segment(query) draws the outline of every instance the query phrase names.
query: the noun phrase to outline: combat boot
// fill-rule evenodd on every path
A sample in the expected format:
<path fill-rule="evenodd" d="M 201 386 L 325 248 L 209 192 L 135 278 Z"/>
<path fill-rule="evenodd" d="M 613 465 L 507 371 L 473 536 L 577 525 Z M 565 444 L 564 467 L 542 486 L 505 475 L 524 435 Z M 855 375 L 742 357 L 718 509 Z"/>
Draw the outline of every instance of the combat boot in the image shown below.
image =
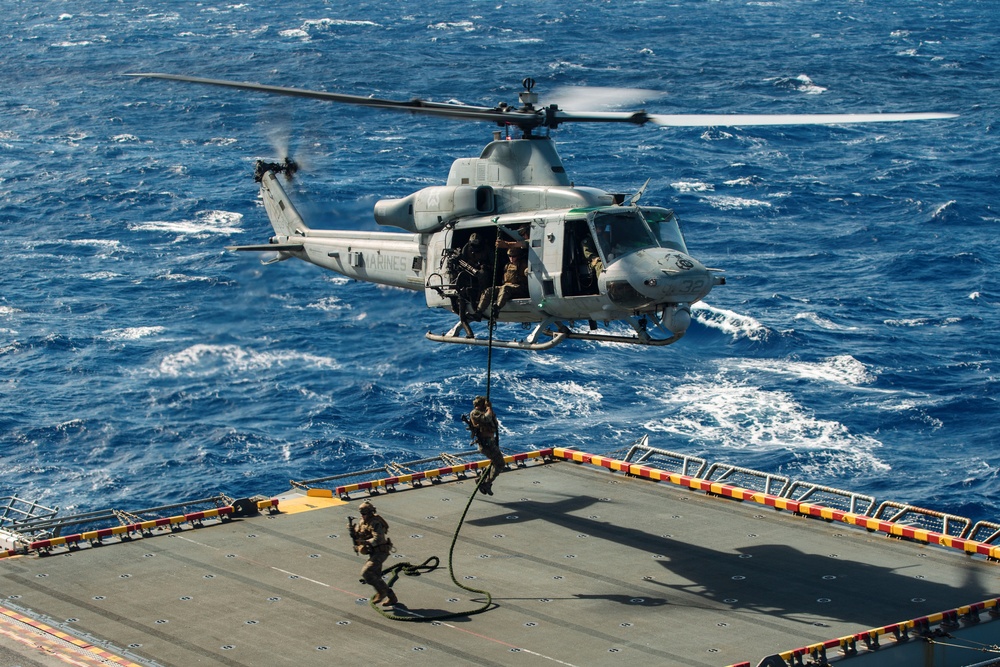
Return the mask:
<path fill-rule="evenodd" d="M 382 603 L 382 607 L 389 607 L 394 606 L 398 604 L 398 599 L 394 592 L 390 588 L 387 598 Z"/>
<path fill-rule="evenodd" d="M 377 604 L 382 601 L 384 596 L 380 593 L 375 593 L 372 598 L 372 602 L 373 604 Z"/>

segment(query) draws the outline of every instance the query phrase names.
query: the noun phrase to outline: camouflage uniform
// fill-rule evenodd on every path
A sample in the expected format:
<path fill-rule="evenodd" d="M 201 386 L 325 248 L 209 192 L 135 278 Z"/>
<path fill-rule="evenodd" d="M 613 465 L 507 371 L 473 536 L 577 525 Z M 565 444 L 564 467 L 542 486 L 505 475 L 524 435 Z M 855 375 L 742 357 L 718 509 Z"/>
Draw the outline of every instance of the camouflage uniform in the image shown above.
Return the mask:
<path fill-rule="evenodd" d="M 498 239 L 497 248 L 507 248 L 508 261 L 504 270 L 503 284 L 498 287 L 491 287 L 484 291 L 478 305 L 477 312 L 484 314 L 492 301 L 497 311 L 501 310 L 508 301 L 512 299 L 529 297 L 529 293 L 527 281 L 528 263 L 528 245 L 527 241 L 530 231 L 528 227 L 524 227 L 519 231 L 522 241 Z"/>
<path fill-rule="evenodd" d="M 477 233 L 473 233 L 458 255 L 455 270 L 455 280 L 460 300 L 455 307 L 456 312 L 463 318 L 466 313 L 466 304 L 470 305 L 474 312 L 478 312 L 477 306 L 484 294 L 489 289 L 492 279 L 492 256 Z"/>
<path fill-rule="evenodd" d="M 590 268 L 594 277 L 598 276 L 603 270 L 603 263 L 599 255 L 594 246 L 593 239 L 588 235 L 583 239 L 582 246 L 582 253 L 585 261 Z"/>
<path fill-rule="evenodd" d="M 480 491 L 485 494 L 492 495 L 492 483 L 505 468 L 504 456 L 499 446 L 498 435 L 498 422 L 490 403 L 484 396 L 477 396 L 474 402 L 474 407 L 469 416 L 469 424 L 479 451 L 491 461 L 489 472 L 480 485 Z"/>
<path fill-rule="evenodd" d="M 384 607 L 397 604 L 398 600 L 395 594 L 382 578 L 382 566 L 392 550 L 391 540 L 387 537 L 388 523 L 376 513 L 375 508 L 370 502 L 366 501 L 359 506 L 361 519 L 356 528 L 356 538 L 355 551 L 367 555 L 368 559 L 361 571 L 362 580 L 372 586 L 376 592 L 373 600 L 376 604 L 381 601 Z"/>

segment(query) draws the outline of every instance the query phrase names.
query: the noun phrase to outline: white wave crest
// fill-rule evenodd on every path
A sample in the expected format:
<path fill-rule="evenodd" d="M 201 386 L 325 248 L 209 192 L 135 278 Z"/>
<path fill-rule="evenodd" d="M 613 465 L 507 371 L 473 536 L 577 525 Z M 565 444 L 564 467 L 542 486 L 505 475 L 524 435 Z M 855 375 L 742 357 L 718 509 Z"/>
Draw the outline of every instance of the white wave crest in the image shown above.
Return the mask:
<path fill-rule="evenodd" d="M 231 235 L 242 231 L 240 227 L 243 215 L 239 213 L 214 210 L 197 212 L 195 220 L 181 221 L 151 221 L 128 225 L 131 231 L 147 231 L 168 232 L 183 235 L 201 236 L 214 234 L 225 235 Z"/>
<path fill-rule="evenodd" d="M 804 470 L 813 461 L 824 460 L 826 466 L 848 469 L 885 471 L 891 468 L 875 455 L 881 444 L 877 439 L 852 434 L 847 427 L 836 421 L 820 419 L 805 409 L 787 392 L 768 390 L 721 376 L 713 378 L 692 378 L 692 382 L 675 388 L 658 399 L 666 406 L 668 416 L 644 423 L 645 428 L 706 447 L 763 452 L 782 450 L 794 452 Z"/>
<path fill-rule="evenodd" d="M 730 335 L 735 339 L 744 338 L 754 341 L 766 340 L 770 330 L 752 317 L 736 313 L 728 310 L 716 308 L 704 303 L 698 303 L 691 307 L 692 314 L 697 321 L 707 327 L 715 329 Z"/>
<path fill-rule="evenodd" d="M 754 175 L 724 181 L 725 185 L 734 187 L 737 186 L 755 186 L 759 185 L 764 181 L 761 177 Z"/>
<path fill-rule="evenodd" d="M 936 207 L 931 216 L 932 219 L 935 219 L 939 217 L 946 211 L 950 208 L 954 206 L 957 202 L 956 200 L 950 200 Z"/>
<path fill-rule="evenodd" d="M 719 128 L 713 128 L 702 132 L 701 139 L 707 141 L 723 141 L 731 139 L 735 136 L 731 133 Z"/>
<path fill-rule="evenodd" d="M 798 90 L 806 94 L 820 94 L 826 91 L 828 88 L 816 85 L 808 75 L 802 74 L 795 79 L 798 83 Z"/>
<path fill-rule="evenodd" d="M 860 327 L 850 326 L 845 326 L 837 324 L 812 312 L 795 314 L 794 319 L 799 320 L 804 320 L 812 323 L 820 328 L 832 331 L 858 331 Z"/>
<path fill-rule="evenodd" d="M 441 22 L 428 25 L 428 29 L 435 30 L 448 30 L 455 29 L 467 32 L 473 31 L 475 28 L 474 23 L 470 21 L 459 21 L 455 22 Z"/>
<path fill-rule="evenodd" d="M 677 182 L 671 183 L 671 187 L 680 192 L 703 192 L 714 191 L 714 187 L 712 184 L 695 181 L 679 181 Z"/>
<path fill-rule="evenodd" d="M 889 326 L 906 327 L 911 328 L 927 326 L 945 326 L 956 323 L 961 321 L 961 318 L 955 317 L 950 317 L 942 319 L 924 317 L 922 318 L 892 319 L 883 320 L 885 325 Z"/>
<path fill-rule="evenodd" d="M 203 276 L 190 276 L 192 275 L 173 273 L 171 270 L 165 273 L 156 277 L 157 280 L 166 280 L 180 283 L 189 282 L 212 282 L 214 278 Z"/>
<path fill-rule="evenodd" d="M 522 413 L 518 417 L 529 417 L 528 422 L 541 425 L 554 418 L 561 419 L 571 414 L 575 420 L 590 416 L 598 407 L 603 396 L 597 384 L 584 384 L 574 381 L 561 381 L 545 382 L 531 375 L 506 377 L 504 380 L 516 404 L 522 407 Z"/>
<path fill-rule="evenodd" d="M 771 208 L 772 204 L 768 202 L 760 200 L 731 196 L 720 195 L 718 196 L 710 196 L 705 199 L 712 207 L 721 210 L 740 210 L 757 207 L 762 208 Z"/>
<path fill-rule="evenodd" d="M 352 309 L 352 305 L 335 296 L 330 296 L 319 300 L 318 302 L 308 304 L 306 307 L 323 311 L 335 311 L 350 310 Z"/>
<path fill-rule="evenodd" d="M 245 349 L 236 345 L 221 345 L 197 344 L 165 357 L 159 365 L 159 372 L 164 375 L 173 377 L 190 376 L 206 376 L 218 373 L 243 373 L 290 366 L 307 366 L 313 368 L 332 370 L 340 369 L 340 364 L 330 358 L 288 350 L 261 353 Z"/>
<path fill-rule="evenodd" d="M 166 330 L 164 326 L 143 326 L 141 327 L 134 327 L 111 329 L 106 330 L 102 332 L 102 337 L 108 340 L 135 340 L 160 333 Z"/>
<path fill-rule="evenodd" d="M 110 249 L 111 250 L 117 250 L 122 248 L 122 244 L 119 240 L 109 239 L 76 239 L 67 241 L 70 245 L 90 246 Z"/>
<path fill-rule="evenodd" d="M 840 355 L 817 362 L 808 362 L 784 359 L 744 359 L 738 363 L 738 367 L 811 380 L 818 380 L 840 385 L 853 386 L 869 384 L 875 380 L 875 375 L 871 373 L 865 365 L 850 355 Z"/>
<path fill-rule="evenodd" d="M 825 93 L 828 88 L 817 85 L 807 74 L 801 74 L 795 77 L 779 77 L 768 79 L 778 87 L 790 89 L 806 94 L 813 95 Z"/>
<path fill-rule="evenodd" d="M 308 20 L 304 22 L 303 29 L 317 28 L 324 29 L 332 27 L 339 27 L 343 26 L 356 27 L 379 27 L 380 24 L 367 20 L 334 19 L 328 18 L 313 20 Z"/>
<path fill-rule="evenodd" d="M 333 19 L 325 18 L 321 19 L 310 19 L 302 23 L 301 27 L 284 30 L 278 30 L 279 36 L 309 41 L 312 35 L 327 32 L 334 28 L 345 27 L 352 28 L 357 27 L 366 28 L 376 28 L 382 25 L 373 21 L 345 19 Z"/>

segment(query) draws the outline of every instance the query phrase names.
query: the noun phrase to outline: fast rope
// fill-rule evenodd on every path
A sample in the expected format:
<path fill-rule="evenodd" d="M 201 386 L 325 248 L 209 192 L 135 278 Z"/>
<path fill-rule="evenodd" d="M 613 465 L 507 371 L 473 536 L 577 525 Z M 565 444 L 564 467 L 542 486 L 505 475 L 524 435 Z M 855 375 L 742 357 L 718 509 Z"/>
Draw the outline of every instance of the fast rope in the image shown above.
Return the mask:
<path fill-rule="evenodd" d="M 488 352 L 487 356 L 486 387 L 485 396 L 488 402 L 490 398 L 492 367 L 492 358 L 494 333 L 496 326 L 496 309 L 491 301 L 490 308 L 490 315 L 488 325 L 489 336 L 487 348 Z M 501 234 L 500 227 L 496 226 L 496 239 L 494 245 L 494 254 L 492 266 L 493 267 L 491 283 L 493 289 L 497 289 L 497 276 L 499 261 L 499 242 Z M 495 291 L 493 295 L 494 300 L 498 295 Z"/>
<path fill-rule="evenodd" d="M 483 480 L 487 478 L 492 468 L 492 463 L 481 471 L 454 532 L 449 551 L 448 564 L 449 574 L 453 583 L 461 589 L 486 596 L 485 602 L 479 607 L 470 611 L 454 612 L 441 615 L 430 616 L 398 615 L 378 606 L 373 595 L 369 602 L 370 606 L 387 619 L 408 622 L 429 622 L 473 615 L 485 612 L 492 607 L 492 596 L 488 591 L 470 587 L 459 582 L 454 574 L 453 559 L 455 546 L 469 509 L 479 490 Z M 384 570 L 383 574 L 391 575 L 387 585 L 391 588 L 401 575 L 408 576 L 419 576 L 424 573 L 433 571 L 440 565 L 440 558 L 431 556 L 418 566 L 404 561 Z M 494 331 L 496 327 L 496 309 L 493 304 L 499 292 L 493 291 L 491 300 L 488 327 L 489 331 L 485 398 L 490 401 Z M 493 272 L 491 283 L 494 290 L 498 290 L 497 281 L 499 253 L 500 227 L 496 226 L 496 241 L 494 245 Z"/>

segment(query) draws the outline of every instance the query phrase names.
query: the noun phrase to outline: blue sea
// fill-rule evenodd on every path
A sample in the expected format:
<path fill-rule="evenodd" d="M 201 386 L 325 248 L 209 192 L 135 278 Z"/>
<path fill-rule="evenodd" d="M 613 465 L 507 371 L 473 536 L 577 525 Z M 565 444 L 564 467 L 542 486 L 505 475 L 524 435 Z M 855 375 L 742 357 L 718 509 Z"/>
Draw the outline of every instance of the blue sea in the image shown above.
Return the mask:
<path fill-rule="evenodd" d="M 353 282 L 293 260 L 264 267 L 256 255 L 228 252 L 224 246 L 265 242 L 272 233 L 252 179 L 254 160 L 290 154 L 303 165 L 291 189 L 314 227 L 375 230 L 374 201 L 444 182 L 453 159 L 478 156 L 494 127 L 180 83 L 124 77 L 127 72 L 165 72 L 400 99 L 516 104 L 522 78 L 534 77 L 540 97 L 565 85 L 651 89 L 664 94 L 641 105 L 651 113 L 955 112 L 956 120 L 838 127 L 668 128 L 579 124 L 553 133 L 574 183 L 631 193 L 651 178 L 642 202 L 676 209 L 693 255 L 729 279 L 696 308 L 689 335 L 672 347 L 650 348 L 572 341 L 547 352 L 494 351 L 491 389 L 507 451 L 564 445 L 598 453 L 615 451 L 648 434 L 651 445 L 973 518 L 1000 521 L 1000 363 L 1000 159 L 1000 12 L 994 2 L 905 0 L 466 1 L 256 2 L 36 2 L 1 0 L 0 247 L 4 267 L 0 299 L 0 495 L 15 495 L 72 512 L 106 508 L 135 509 L 223 492 L 234 497 L 284 492 L 290 479 L 308 479 L 466 449 L 469 439 L 459 417 L 486 388 L 486 349 L 432 343 L 423 334 L 451 328 L 451 314 L 426 309 L 422 294 Z"/>

